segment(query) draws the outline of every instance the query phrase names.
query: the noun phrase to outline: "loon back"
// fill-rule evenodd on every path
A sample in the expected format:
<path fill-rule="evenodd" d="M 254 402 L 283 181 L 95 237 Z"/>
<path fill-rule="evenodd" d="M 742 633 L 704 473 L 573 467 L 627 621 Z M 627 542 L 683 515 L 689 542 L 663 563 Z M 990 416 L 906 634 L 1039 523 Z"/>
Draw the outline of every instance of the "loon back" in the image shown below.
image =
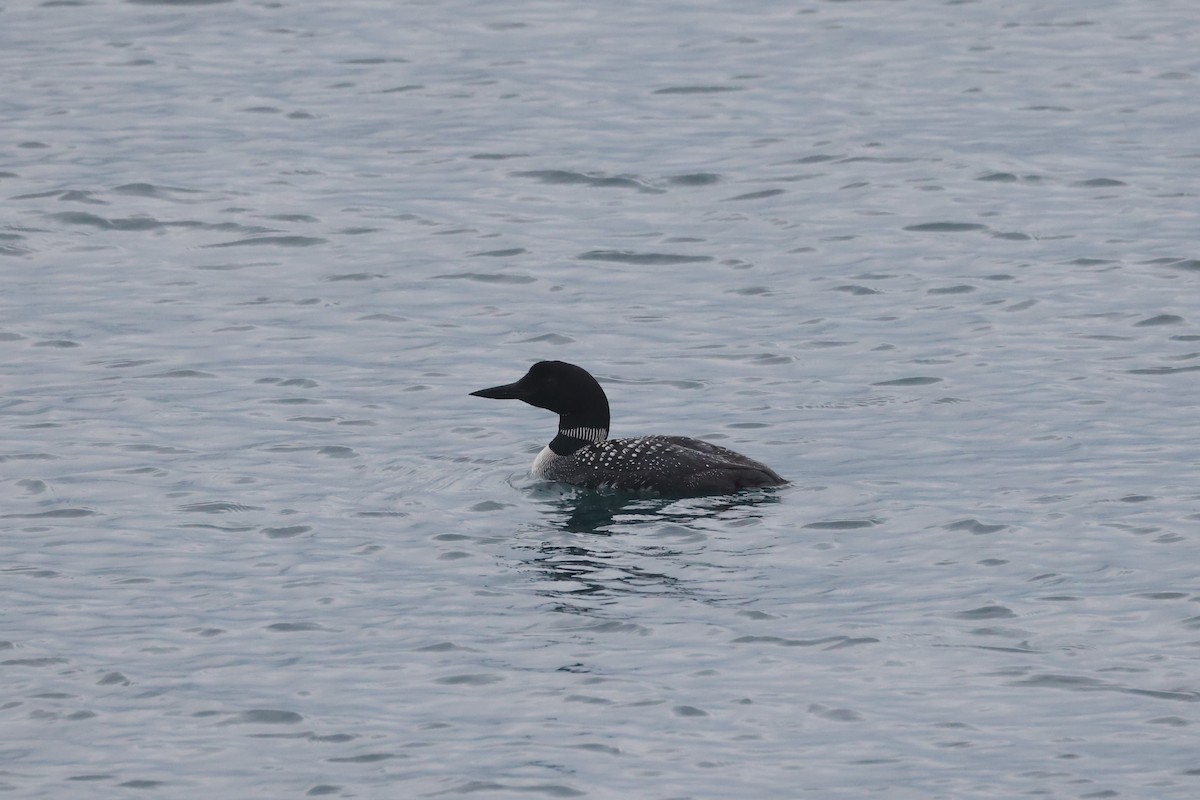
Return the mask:
<path fill-rule="evenodd" d="M 534 474 L 542 478 L 592 489 L 612 489 L 632 491 L 654 491 L 667 494 L 729 494 L 743 489 L 779 486 L 787 482 L 764 464 L 727 448 L 689 437 L 656 435 L 608 440 L 588 444 L 567 456 L 556 456 L 548 446 L 534 463 Z"/>
<path fill-rule="evenodd" d="M 654 436 L 609 440 L 609 406 L 601 385 L 584 369 L 564 362 L 545 361 L 534 364 L 525 376 L 515 383 L 472 392 L 474 396 L 496 399 L 515 399 L 559 413 L 558 434 L 536 458 L 532 470 L 538 477 L 593 489 L 603 488 L 692 495 L 733 493 L 742 489 L 780 486 L 788 482 L 764 464 L 731 450 L 696 439 L 677 436 Z"/>

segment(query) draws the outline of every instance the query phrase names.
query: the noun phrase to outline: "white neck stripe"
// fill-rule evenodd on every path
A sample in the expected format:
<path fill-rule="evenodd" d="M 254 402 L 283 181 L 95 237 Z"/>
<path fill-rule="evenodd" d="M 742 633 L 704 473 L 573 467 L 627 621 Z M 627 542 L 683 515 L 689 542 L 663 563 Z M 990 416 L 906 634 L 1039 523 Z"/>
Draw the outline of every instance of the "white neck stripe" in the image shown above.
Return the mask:
<path fill-rule="evenodd" d="M 570 429 L 559 429 L 558 435 L 591 442 L 599 442 L 607 440 L 608 436 L 607 429 L 587 427 L 577 427 Z"/>

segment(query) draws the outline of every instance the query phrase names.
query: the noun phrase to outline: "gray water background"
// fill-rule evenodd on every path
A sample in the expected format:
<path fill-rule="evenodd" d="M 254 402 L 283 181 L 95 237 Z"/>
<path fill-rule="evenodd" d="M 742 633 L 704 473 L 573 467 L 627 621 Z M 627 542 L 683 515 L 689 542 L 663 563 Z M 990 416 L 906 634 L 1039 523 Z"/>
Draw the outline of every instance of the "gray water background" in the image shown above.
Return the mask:
<path fill-rule="evenodd" d="M 1195 798 L 1200 790 L 1200 479 L 1199 458 L 1200 7 L 1190 0 L 1005 2 L 347 2 L 12 2 L 0 8 L 0 786 L 7 797 L 950 798 Z M 795 482 L 782 492 L 682 501 L 596 497 L 535 483 L 526 470 L 555 424 L 541 409 L 468 397 L 470 390 L 513 380 L 543 357 L 584 364 L 609 388 L 616 435 L 671 433 L 704 437 L 762 459 Z"/>

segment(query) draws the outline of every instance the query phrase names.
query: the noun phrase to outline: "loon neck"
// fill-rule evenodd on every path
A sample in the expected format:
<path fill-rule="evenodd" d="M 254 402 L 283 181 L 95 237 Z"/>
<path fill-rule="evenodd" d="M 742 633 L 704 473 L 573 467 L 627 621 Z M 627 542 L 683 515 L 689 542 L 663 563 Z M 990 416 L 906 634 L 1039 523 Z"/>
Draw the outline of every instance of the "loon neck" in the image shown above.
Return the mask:
<path fill-rule="evenodd" d="M 608 437 L 608 420 L 595 420 L 590 424 L 582 424 L 580 419 L 561 414 L 556 437 L 550 442 L 549 447 L 556 455 L 566 456 L 589 444 L 605 441 Z"/>

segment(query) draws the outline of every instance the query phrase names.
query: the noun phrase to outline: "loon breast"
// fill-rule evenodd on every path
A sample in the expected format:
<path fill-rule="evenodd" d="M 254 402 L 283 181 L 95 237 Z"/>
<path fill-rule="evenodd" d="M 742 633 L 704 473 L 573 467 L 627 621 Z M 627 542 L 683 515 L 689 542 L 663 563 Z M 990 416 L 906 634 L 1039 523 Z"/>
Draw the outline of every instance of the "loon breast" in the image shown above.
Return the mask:
<path fill-rule="evenodd" d="M 559 456 L 546 446 L 532 465 L 534 474 L 544 479 L 563 482 L 587 488 L 661 492 L 671 494 L 697 494 L 728 493 L 743 489 L 784 485 L 786 481 L 764 464 L 726 448 L 700 440 L 678 436 L 648 436 L 600 441 L 588 444 L 565 456 Z"/>

